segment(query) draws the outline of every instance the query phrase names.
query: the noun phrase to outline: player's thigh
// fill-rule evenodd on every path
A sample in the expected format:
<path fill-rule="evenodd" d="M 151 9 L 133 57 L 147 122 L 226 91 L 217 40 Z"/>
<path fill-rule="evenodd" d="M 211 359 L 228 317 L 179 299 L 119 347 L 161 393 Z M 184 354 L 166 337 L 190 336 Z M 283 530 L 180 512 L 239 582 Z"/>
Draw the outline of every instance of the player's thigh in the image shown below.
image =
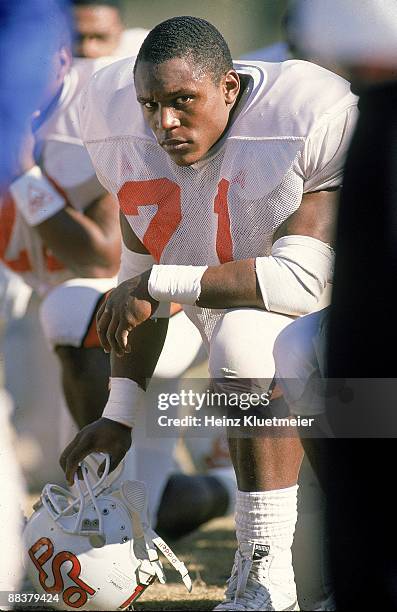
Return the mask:
<path fill-rule="evenodd" d="M 193 323 L 188 318 L 182 310 L 170 318 L 166 340 L 154 373 L 154 378 L 179 378 L 192 364 L 198 355 L 202 342 L 201 335 Z"/>
<path fill-rule="evenodd" d="M 274 355 L 276 366 L 276 376 L 278 385 L 281 389 L 292 413 L 303 415 L 310 414 L 321 414 L 324 410 L 324 399 L 327 385 L 326 374 L 326 342 L 329 308 L 301 317 L 283 330 L 276 340 L 274 348 Z"/>
<path fill-rule="evenodd" d="M 283 315 L 253 308 L 229 309 L 216 325 L 210 341 L 209 369 L 212 378 L 239 378 L 272 379 L 275 372 L 275 368 L 273 356 L 273 347 L 278 334 L 291 322 L 291 318 Z"/>
<path fill-rule="evenodd" d="M 286 327 L 278 336 L 275 342 L 273 353 L 275 359 L 277 376 L 288 378 L 307 378 L 314 370 L 318 370 L 323 376 L 325 373 L 326 333 L 329 309 L 327 308 L 299 318 Z"/>

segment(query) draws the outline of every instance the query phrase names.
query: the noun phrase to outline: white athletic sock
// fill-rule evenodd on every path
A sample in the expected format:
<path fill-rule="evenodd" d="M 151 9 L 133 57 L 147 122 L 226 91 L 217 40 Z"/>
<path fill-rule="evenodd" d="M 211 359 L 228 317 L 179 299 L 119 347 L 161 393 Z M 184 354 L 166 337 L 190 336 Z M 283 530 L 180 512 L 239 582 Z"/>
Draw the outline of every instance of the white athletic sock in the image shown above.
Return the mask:
<path fill-rule="evenodd" d="M 298 485 L 287 488 L 269 491 L 247 492 L 238 491 L 236 502 L 236 531 L 238 543 L 246 542 L 259 543 L 270 547 L 268 554 L 273 555 L 280 551 L 291 548 L 297 517 L 297 495 Z"/>
<path fill-rule="evenodd" d="M 226 593 L 226 600 L 214 609 L 219 610 L 290 610 L 297 608 L 297 598 L 292 561 L 291 549 L 297 516 L 297 485 L 289 488 L 263 492 L 237 492 L 236 509 L 236 530 L 239 547 L 236 553 L 232 574 Z"/>

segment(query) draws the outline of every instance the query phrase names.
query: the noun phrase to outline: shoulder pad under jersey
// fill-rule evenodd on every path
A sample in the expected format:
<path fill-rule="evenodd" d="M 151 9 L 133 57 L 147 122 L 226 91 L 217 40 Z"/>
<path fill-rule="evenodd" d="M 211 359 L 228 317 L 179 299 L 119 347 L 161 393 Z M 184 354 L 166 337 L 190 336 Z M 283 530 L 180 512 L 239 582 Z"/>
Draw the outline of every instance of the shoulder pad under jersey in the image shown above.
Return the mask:
<path fill-rule="evenodd" d="M 357 98 L 350 92 L 350 84 L 339 76 L 317 65 L 299 60 L 292 60 L 280 63 L 250 62 L 235 62 L 235 69 L 241 74 L 249 75 L 252 79 L 253 87 L 248 99 L 230 133 L 229 137 L 284 138 L 306 138 L 312 129 L 336 114 L 357 103 Z"/>

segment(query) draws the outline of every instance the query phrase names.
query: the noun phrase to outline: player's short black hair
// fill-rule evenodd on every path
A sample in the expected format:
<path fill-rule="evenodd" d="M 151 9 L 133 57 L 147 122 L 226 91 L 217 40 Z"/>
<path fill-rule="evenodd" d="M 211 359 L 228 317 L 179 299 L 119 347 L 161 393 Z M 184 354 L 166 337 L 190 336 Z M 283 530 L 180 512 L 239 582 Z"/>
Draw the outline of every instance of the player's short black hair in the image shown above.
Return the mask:
<path fill-rule="evenodd" d="M 120 0 L 71 0 L 71 4 L 74 6 L 96 5 L 101 6 L 109 6 L 115 8 L 121 12 L 121 4 Z"/>
<path fill-rule="evenodd" d="M 189 16 L 177 16 L 164 21 L 151 30 L 145 39 L 139 51 L 134 68 L 134 72 L 139 61 L 146 61 L 157 65 L 173 58 L 185 58 L 191 61 L 194 65 L 199 67 L 207 74 L 213 76 L 214 82 L 218 83 L 222 76 L 233 67 L 232 57 L 228 46 L 224 38 L 214 25 L 201 18 Z"/>

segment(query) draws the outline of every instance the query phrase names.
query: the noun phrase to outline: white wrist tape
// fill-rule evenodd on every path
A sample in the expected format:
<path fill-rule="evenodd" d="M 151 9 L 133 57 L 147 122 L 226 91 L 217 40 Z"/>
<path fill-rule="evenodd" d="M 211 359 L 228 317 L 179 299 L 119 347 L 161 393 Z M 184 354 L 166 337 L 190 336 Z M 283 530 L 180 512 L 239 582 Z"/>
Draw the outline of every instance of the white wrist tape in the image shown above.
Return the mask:
<path fill-rule="evenodd" d="M 18 209 L 29 226 L 35 226 L 47 220 L 65 207 L 66 201 L 50 182 L 42 173 L 41 169 L 37 166 L 34 167 L 17 179 L 10 186 L 10 191 Z"/>
<path fill-rule="evenodd" d="M 108 400 L 103 412 L 102 417 L 110 419 L 132 428 L 135 422 L 137 412 L 143 404 L 145 396 L 145 391 L 133 380 L 125 378 L 110 377 L 110 392 Z"/>
<path fill-rule="evenodd" d="M 155 262 L 154 258 L 149 254 L 142 254 L 131 251 L 122 241 L 120 268 L 118 274 L 117 283 L 118 285 L 127 280 L 143 273 L 151 268 Z"/>
<path fill-rule="evenodd" d="M 155 299 L 161 301 L 175 302 L 188 305 L 194 305 L 200 296 L 201 290 L 201 279 L 208 266 L 154 265 L 151 272 L 148 285 L 149 294 Z"/>
<path fill-rule="evenodd" d="M 155 262 L 154 258 L 149 254 L 142 254 L 131 251 L 122 241 L 121 260 L 117 281 L 118 285 L 127 280 L 143 273 L 150 269 Z M 170 307 L 168 303 L 161 302 L 151 318 L 169 318 L 170 314 Z"/>
<path fill-rule="evenodd" d="M 256 257 L 256 273 L 266 310 L 297 316 L 309 313 L 315 308 L 328 281 L 332 278 L 334 262 L 334 250 L 328 245 L 310 236 L 293 235 L 280 238 L 274 243 L 270 257 Z"/>

